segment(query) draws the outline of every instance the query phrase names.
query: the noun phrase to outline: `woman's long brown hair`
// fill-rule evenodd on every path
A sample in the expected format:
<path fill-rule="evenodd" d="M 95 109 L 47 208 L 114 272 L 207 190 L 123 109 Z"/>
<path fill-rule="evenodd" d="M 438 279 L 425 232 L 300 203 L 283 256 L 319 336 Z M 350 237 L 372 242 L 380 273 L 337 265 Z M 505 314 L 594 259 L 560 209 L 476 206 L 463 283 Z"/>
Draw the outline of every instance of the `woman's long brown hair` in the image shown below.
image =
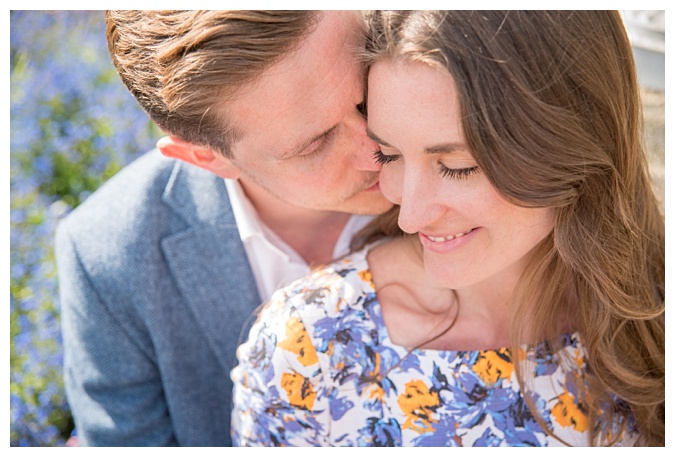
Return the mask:
<path fill-rule="evenodd" d="M 572 329 L 578 331 L 585 348 L 592 387 L 585 397 L 592 425 L 590 445 L 613 444 L 618 429 L 634 418 L 639 435 L 638 445 L 661 446 L 665 444 L 665 224 L 650 183 L 642 139 L 641 101 L 632 50 L 619 13 L 608 11 L 379 11 L 369 16 L 371 30 L 366 57 L 370 63 L 384 59 L 415 61 L 446 69 L 455 81 L 460 97 L 464 132 L 475 159 L 494 187 L 508 200 L 520 206 L 555 208 L 556 222 L 552 234 L 541 243 L 512 300 L 511 340 L 513 349 L 533 341 L 546 341 L 555 348 L 559 335 Z M 360 242 L 398 234 L 395 208 L 361 233 Z M 524 387 L 528 379 L 516 363 L 519 380 Z M 520 351 L 513 351 L 517 363 Z"/>

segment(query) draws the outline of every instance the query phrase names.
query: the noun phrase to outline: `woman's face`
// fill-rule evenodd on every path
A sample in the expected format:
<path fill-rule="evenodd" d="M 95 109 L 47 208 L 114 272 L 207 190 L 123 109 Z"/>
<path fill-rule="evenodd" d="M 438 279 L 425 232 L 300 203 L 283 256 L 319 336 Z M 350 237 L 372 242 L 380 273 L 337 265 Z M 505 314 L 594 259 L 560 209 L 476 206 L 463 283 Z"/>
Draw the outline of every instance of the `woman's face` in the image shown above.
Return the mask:
<path fill-rule="evenodd" d="M 459 100 L 453 79 L 447 72 L 422 63 L 404 63 L 396 61 L 382 61 L 371 67 L 368 85 L 368 133 L 382 147 L 379 159 L 383 166 L 380 176 L 380 185 L 384 195 L 391 201 L 400 205 L 399 225 L 405 232 L 418 234 L 422 247 L 425 268 L 431 277 L 446 287 L 457 289 L 479 283 L 485 280 L 516 279 L 520 277 L 528 253 L 551 232 L 554 222 L 554 210 L 523 208 L 509 203 L 497 192 L 477 165 L 465 142 L 461 122 Z"/>

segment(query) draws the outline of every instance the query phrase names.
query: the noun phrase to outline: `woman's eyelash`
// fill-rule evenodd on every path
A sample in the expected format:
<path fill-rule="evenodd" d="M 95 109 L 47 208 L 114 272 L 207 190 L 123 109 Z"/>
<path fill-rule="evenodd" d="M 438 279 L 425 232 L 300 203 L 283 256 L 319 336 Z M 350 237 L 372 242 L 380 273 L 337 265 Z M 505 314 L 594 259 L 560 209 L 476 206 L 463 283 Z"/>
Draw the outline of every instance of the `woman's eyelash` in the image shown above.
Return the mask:
<path fill-rule="evenodd" d="M 479 167 L 477 166 L 459 169 L 450 168 L 440 165 L 439 174 L 443 177 L 447 177 L 453 179 L 465 179 L 474 174 L 479 172 Z M 386 155 L 379 151 L 374 152 L 374 159 L 378 164 L 385 165 L 399 159 L 400 155 Z"/>
<path fill-rule="evenodd" d="M 456 169 L 446 167 L 441 165 L 439 172 L 443 177 L 448 177 L 454 179 L 465 179 L 479 171 L 479 167 L 475 166 L 470 168 Z"/>
<path fill-rule="evenodd" d="M 395 155 L 386 155 L 384 154 L 379 150 L 374 153 L 374 160 L 379 164 L 386 165 L 384 164 L 390 163 L 397 160 L 399 156 Z"/>

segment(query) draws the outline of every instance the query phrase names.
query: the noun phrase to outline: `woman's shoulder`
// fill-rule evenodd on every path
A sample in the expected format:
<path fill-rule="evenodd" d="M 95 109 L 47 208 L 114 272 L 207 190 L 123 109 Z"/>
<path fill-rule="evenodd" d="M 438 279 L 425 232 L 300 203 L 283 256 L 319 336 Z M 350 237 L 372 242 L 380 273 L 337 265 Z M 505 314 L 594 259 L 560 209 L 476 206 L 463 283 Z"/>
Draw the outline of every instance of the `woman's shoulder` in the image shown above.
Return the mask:
<path fill-rule="evenodd" d="M 365 296 L 374 295 L 374 288 L 371 277 L 365 251 L 359 251 L 337 260 L 330 264 L 317 268 L 305 276 L 276 291 L 272 296 L 267 306 L 268 312 L 300 314 L 306 316 L 314 314 L 327 315 L 335 314 L 346 308 L 363 307 Z"/>
<path fill-rule="evenodd" d="M 377 302 L 370 278 L 365 254 L 356 253 L 320 268 L 275 292 L 263 308 L 251 330 L 254 343 L 240 353 L 240 357 L 254 358 L 263 353 L 272 358 L 274 353 L 308 377 L 307 367 L 313 367 L 330 348 L 330 342 L 337 338 L 337 334 L 346 330 L 357 332 L 365 338 L 378 323 L 377 319 L 378 313 L 373 308 Z"/>

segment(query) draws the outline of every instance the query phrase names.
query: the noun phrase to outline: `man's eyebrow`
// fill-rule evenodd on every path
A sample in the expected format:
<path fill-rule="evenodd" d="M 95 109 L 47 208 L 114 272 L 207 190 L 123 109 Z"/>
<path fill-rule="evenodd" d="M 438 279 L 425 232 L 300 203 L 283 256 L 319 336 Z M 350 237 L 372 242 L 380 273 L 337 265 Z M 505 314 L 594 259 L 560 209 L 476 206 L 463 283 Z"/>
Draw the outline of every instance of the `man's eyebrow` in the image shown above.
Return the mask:
<path fill-rule="evenodd" d="M 430 154 L 437 154 L 450 153 L 461 150 L 466 150 L 467 148 L 464 143 L 456 143 L 452 142 L 450 143 L 445 143 L 427 147 L 424 150 L 425 153 Z M 366 132 L 368 137 L 377 143 L 383 146 L 394 148 L 389 144 L 380 138 L 373 132 L 368 128 L 366 128 Z"/>
<path fill-rule="evenodd" d="M 330 128 L 306 141 L 294 148 L 288 152 L 281 155 L 278 159 L 287 159 L 298 155 L 316 141 L 328 135 L 334 131 L 338 126 L 337 124 Z"/>

